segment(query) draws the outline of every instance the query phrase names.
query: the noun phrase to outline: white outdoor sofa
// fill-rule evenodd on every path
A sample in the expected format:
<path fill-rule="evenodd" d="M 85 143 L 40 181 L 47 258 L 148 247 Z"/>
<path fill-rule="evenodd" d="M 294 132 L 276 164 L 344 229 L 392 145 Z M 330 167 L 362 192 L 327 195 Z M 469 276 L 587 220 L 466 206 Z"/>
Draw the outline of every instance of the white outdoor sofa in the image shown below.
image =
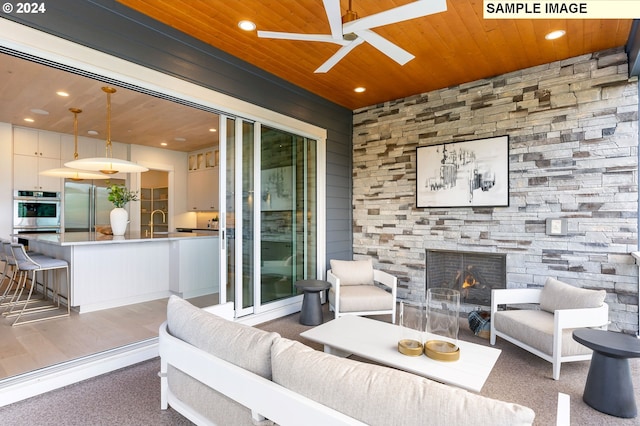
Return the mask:
<path fill-rule="evenodd" d="M 315 350 L 299 342 L 280 337 L 277 333 L 269 332 L 227 320 L 198 308 L 173 295 L 168 302 L 167 321 L 160 326 L 159 347 L 161 362 L 161 409 L 171 407 L 198 425 L 266 425 L 271 424 L 299 426 L 364 425 L 404 426 L 466 424 L 531 425 L 535 416 L 532 410 L 523 406 L 492 399 L 398 370 L 338 357 Z"/>

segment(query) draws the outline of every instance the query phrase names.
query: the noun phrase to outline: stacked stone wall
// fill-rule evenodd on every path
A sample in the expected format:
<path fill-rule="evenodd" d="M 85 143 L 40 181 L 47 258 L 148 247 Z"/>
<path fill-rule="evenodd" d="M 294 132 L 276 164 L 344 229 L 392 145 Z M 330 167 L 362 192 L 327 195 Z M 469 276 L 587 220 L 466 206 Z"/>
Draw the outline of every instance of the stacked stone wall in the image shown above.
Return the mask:
<path fill-rule="evenodd" d="M 628 77 L 627 55 L 619 48 L 585 55 L 528 69 L 359 109 L 354 112 L 353 159 L 353 198 L 354 258 L 373 258 L 376 266 L 399 277 L 399 298 L 413 300 L 425 296 L 425 248 L 507 253 L 507 287 L 539 287 L 550 276 L 580 287 L 606 290 L 610 309 L 611 329 L 634 333 L 638 331 L 638 269 L 630 253 L 638 250 L 638 81 Z M 509 207 L 416 208 L 416 148 L 441 143 L 465 141 L 509 135 Z M 546 218 L 567 218 L 567 236 L 549 236 L 546 232 Z"/>

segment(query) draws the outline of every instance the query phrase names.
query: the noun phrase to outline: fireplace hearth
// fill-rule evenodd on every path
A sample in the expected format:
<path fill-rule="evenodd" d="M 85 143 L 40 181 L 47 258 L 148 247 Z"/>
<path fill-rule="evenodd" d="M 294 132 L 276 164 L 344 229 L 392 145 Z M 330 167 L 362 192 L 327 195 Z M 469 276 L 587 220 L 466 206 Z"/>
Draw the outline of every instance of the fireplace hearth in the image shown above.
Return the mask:
<path fill-rule="evenodd" d="M 426 249 L 426 288 L 447 288 L 460 290 L 460 304 L 489 307 L 491 303 L 491 290 L 495 288 L 506 288 L 506 254 L 443 250 Z"/>

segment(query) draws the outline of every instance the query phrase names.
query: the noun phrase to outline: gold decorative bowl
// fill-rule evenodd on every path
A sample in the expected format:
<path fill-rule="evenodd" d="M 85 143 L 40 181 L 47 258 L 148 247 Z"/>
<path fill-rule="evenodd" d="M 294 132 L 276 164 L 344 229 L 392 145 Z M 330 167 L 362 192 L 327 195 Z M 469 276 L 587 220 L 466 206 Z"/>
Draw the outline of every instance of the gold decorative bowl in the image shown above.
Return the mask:
<path fill-rule="evenodd" d="M 112 235 L 112 231 L 111 226 L 95 226 L 95 231 L 104 235 Z"/>
<path fill-rule="evenodd" d="M 424 345 L 424 352 L 426 356 L 435 360 L 444 361 L 450 362 L 459 360 L 460 354 L 460 349 L 454 344 L 449 342 L 436 340 L 429 340 Z"/>
<path fill-rule="evenodd" d="M 401 354 L 411 356 L 418 356 L 422 355 L 423 351 L 423 345 L 419 341 L 408 339 L 403 339 L 398 342 L 398 350 Z"/>

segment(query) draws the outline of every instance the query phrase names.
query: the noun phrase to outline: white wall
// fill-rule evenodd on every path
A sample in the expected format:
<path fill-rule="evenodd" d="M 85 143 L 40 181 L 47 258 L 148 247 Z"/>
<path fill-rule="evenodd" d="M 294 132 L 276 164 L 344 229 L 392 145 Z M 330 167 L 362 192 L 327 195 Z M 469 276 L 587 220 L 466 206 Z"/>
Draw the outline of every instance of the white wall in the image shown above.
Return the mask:
<path fill-rule="evenodd" d="M 13 187 L 12 160 L 13 156 L 12 143 L 12 126 L 8 123 L 0 123 L 0 237 L 7 238 L 12 231 L 13 209 Z"/>

